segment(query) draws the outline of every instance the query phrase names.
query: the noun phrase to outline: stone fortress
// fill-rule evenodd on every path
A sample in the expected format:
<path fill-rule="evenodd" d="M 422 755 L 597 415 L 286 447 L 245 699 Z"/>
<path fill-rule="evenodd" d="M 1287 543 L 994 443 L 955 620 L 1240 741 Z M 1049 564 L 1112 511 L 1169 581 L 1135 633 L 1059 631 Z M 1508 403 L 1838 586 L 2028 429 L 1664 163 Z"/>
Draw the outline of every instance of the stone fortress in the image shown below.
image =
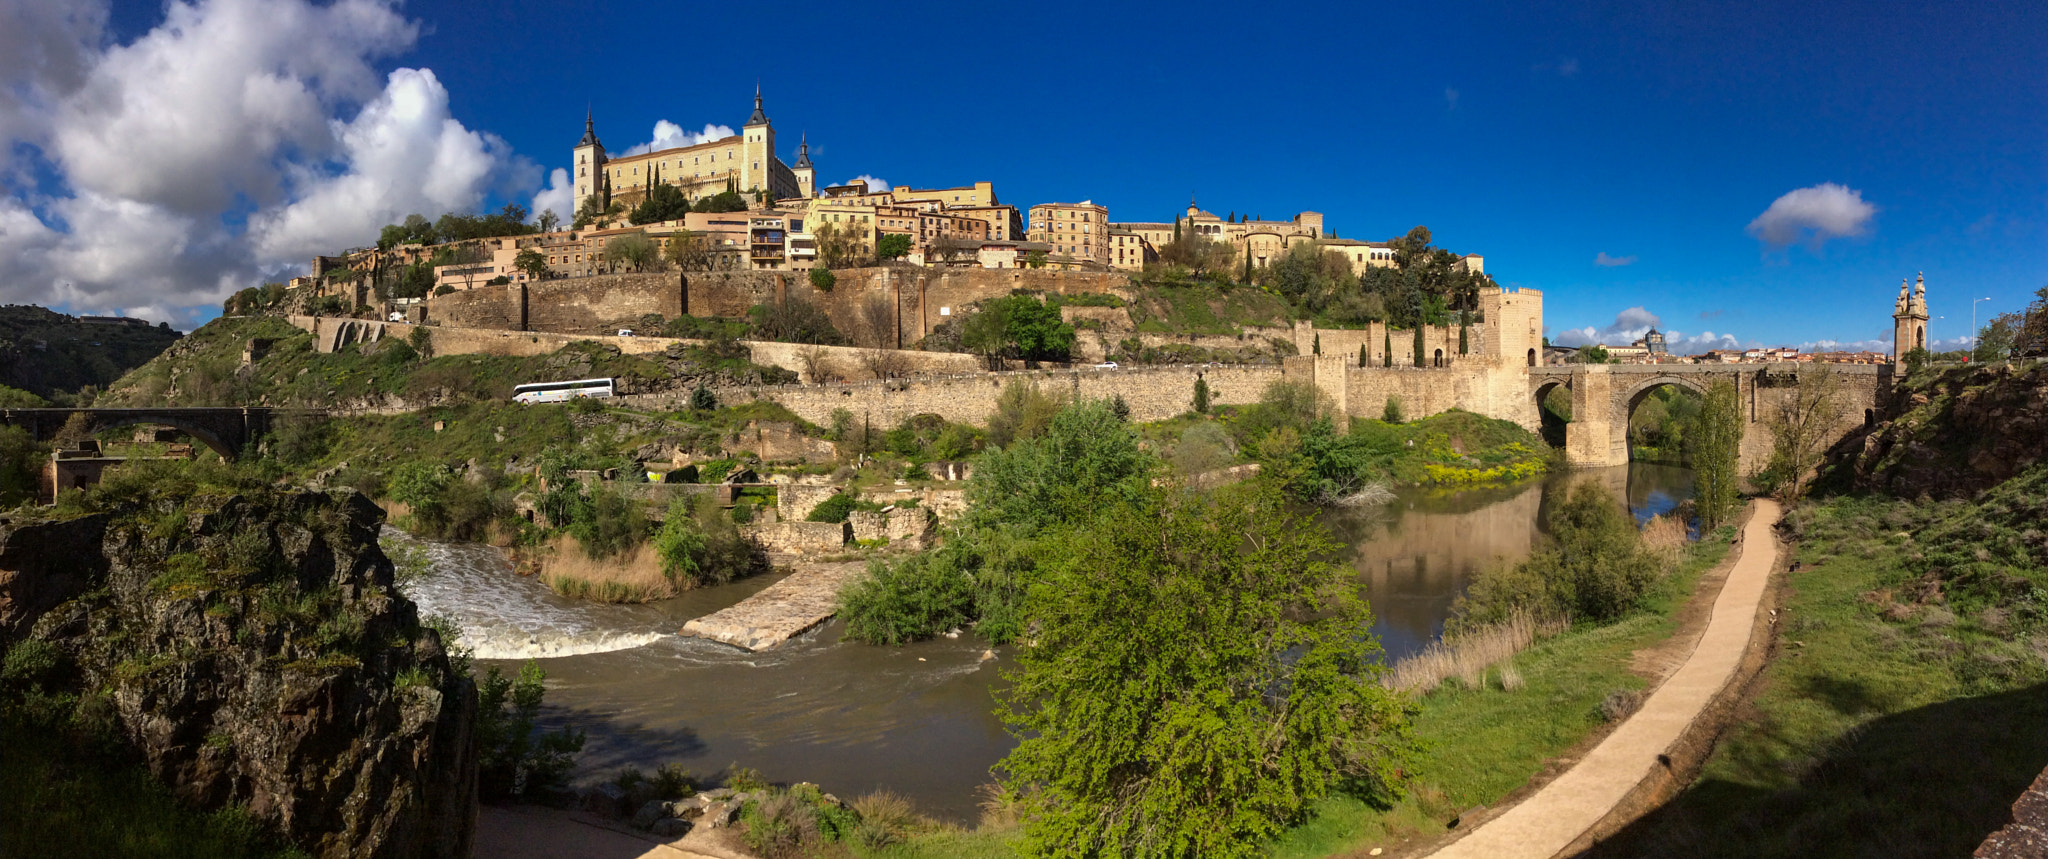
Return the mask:
<path fill-rule="evenodd" d="M 677 340 L 611 335 L 650 316 L 744 316 L 752 307 L 801 299 L 821 309 L 843 331 L 864 331 L 864 349 L 900 350 L 890 379 L 846 383 L 839 374 L 794 385 L 727 391 L 724 398 L 770 398 L 819 423 L 844 408 L 881 427 L 927 413 L 979 424 L 991 413 L 1005 376 L 981 372 L 972 355 L 919 351 L 918 344 L 975 302 L 1021 293 L 1135 297 L 1125 269 L 1138 269 L 1178 232 L 1230 242 L 1255 266 L 1268 265 L 1291 246 L 1304 242 L 1345 253 L 1355 271 L 1395 264 L 1388 244 L 1336 239 L 1315 211 L 1283 221 L 1215 216 L 1192 203 L 1173 223 L 1118 223 L 1094 202 L 1034 205 L 1029 228 L 986 182 L 946 189 L 818 187 L 805 144 L 793 168 L 776 158 L 774 133 L 757 90 L 753 113 L 740 136 L 615 159 L 607 157 L 590 118 L 574 154 L 578 199 L 633 199 L 658 183 L 675 185 L 692 199 L 733 190 L 756 193 L 756 209 L 731 213 L 694 213 L 680 222 L 490 239 L 493 265 L 526 248 L 544 249 L 555 277 L 470 279 L 421 302 L 378 314 L 393 321 L 296 317 L 324 351 L 425 327 L 437 353 L 541 354 L 578 340 L 600 340 L 631 354 L 661 351 Z M 1767 362 L 1732 365 L 1551 365 L 1544 353 L 1542 292 L 1484 286 L 1470 324 L 1395 331 L 1380 323 L 1353 329 L 1319 329 L 1307 322 L 1211 337 L 1139 333 L 1124 308 L 1067 306 L 1062 315 L 1090 322 L 1077 351 L 1084 362 L 1099 360 L 1113 341 L 1214 347 L 1263 342 L 1284 358 L 1276 363 L 1100 369 L 1048 366 L 1022 375 L 1077 397 L 1122 396 L 1138 420 L 1164 419 L 1188 411 L 1196 379 L 1207 383 L 1216 404 L 1250 404 L 1277 378 L 1308 380 L 1329 396 L 1340 418 L 1377 417 L 1396 399 L 1410 416 L 1458 408 L 1542 429 L 1541 400 L 1559 386 L 1571 391 L 1574 420 L 1563 429 L 1569 461 L 1584 466 L 1627 462 L 1627 417 L 1650 391 L 1669 384 L 1701 391 L 1717 377 L 1735 380 L 1748 412 L 1745 466 L 1756 467 L 1770 444 L 1762 421 L 1772 402 L 1796 390 L 1805 365 Z M 664 237 L 684 228 L 713 235 L 734 261 L 710 271 L 622 273 L 604 257 L 604 243 L 624 231 Z M 870 242 L 890 233 L 912 237 L 912 263 L 836 271 L 836 286 L 819 290 L 803 273 L 817 258 L 805 245 L 828 222 Z M 860 348 L 748 342 L 754 361 L 798 370 L 801 350 L 823 355 L 843 371 L 861 364 Z M 1892 376 L 1889 365 L 1844 366 L 1854 403 L 1842 413 L 1844 432 L 1877 405 Z M 1895 305 L 1896 343 L 1924 344 L 1927 317 L 1924 278 L 1916 292 L 1902 291 Z M 315 260 L 315 291 L 343 283 L 320 275 L 361 262 L 346 257 Z M 1460 258 L 1467 271 L 1484 273 L 1477 254 Z M 1069 264 L 1043 265 L 1048 250 L 1059 251 Z M 420 250 L 404 245 L 389 252 L 400 261 Z"/>

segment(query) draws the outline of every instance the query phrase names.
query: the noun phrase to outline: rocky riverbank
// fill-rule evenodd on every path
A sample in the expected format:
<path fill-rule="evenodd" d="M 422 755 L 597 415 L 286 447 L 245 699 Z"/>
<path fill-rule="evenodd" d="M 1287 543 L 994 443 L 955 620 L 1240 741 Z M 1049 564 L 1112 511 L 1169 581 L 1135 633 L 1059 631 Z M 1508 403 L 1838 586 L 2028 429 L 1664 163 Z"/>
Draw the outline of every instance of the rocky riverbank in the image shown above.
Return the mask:
<path fill-rule="evenodd" d="M 62 509 L 0 527 L 0 645 L 6 648 L 8 696 L 24 704 L 8 718 L 97 725 L 91 740 L 141 763 L 187 807 L 206 811 L 238 807 L 281 840 L 320 857 L 469 857 L 477 818 L 476 687 L 393 584 L 394 568 L 377 545 L 381 511 L 354 491 L 319 493 L 250 486 L 192 488 L 197 476 L 162 475 L 96 493 L 85 509 Z"/>

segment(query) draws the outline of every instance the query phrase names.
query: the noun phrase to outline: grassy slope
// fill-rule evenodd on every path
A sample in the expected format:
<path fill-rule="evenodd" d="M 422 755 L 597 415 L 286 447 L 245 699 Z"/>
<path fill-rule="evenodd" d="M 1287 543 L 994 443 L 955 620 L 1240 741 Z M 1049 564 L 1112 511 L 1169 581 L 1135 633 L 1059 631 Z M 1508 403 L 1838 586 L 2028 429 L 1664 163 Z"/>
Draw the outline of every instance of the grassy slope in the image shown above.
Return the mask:
<path fill-rule="evenodd" d="M 1491 805 L 1528 782 L 1547 762 L 1577 744 L 1603 724 L 1599 706 L 1610 692 L 1642 689 L 1647 683 L 1629 670 L 1634 652 L 1667 639 L 1677 628 L 1676 616 L 1703 572 L 1726 556 L 1731 529 L 1725 529 L 1691 548 L 1678 571 L 1660 584 L 1642 610 L 1618 623 L 1602 627 L 1582 626 L 1541 642 L 1512 660 L 1528 685 L 1517 692 L 1503 691 L 1496 682 L 1476 691 L 1453 682 L 1421 699 L 1415 734 L 1428 745 L 1418 762 L 1409 795 L 1390 809 L 1376 809 L 1349 797 L 1331 797 L 1319 804 L 1312 818 L 1273 846 L 1276 857 L 1322 857 L 1366 849 L 1406 838 L 1435 836 L 1463 810 L 1476 805 Z"/>
<path fill-rule="evenodd" d="M 1766 670 L 1749 712 L 1727 733 L 1694 786 L 1620 837 L 1604 855 L 1793 856 L 1834 855 L 1961 856 L 2007 820 L 2009 804 L 2048 763 L 2048 571 L 2041 536 L 2048 497 L 2048 468 L 2038 468 L 1993 490 L 1977 503 L 1926 504 L 1871 498 L 1840 498 L 1809 504 L 1792 517 L 1805 538 L 1798 555 L 1806 568 L 1790 574 L 1777 655 Z"/>
<path fill-rule="evenodd" d="M 1243 285 L 1225 290 L 1205 281 L 1192 284 L 1165 286 L 1137 285 L 1132 286 L 1133 299 L 1128 311 L 1135 329 L 1140 332 L 1209 335 L 1241 335 L 1245 327 L 1289 326 L 1291 315 L 1285 300 L 1253 287 Z"/>

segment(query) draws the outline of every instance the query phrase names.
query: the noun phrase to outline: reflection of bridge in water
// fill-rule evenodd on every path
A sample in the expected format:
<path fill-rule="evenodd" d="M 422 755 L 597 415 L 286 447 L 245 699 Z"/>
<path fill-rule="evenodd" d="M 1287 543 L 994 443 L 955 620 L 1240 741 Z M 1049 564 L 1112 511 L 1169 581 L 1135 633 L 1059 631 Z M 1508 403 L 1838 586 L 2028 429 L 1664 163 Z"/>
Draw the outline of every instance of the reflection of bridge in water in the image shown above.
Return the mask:
<path fill-rule="evenodd" d="M 319 410 L 282 410 L 263 407 L 172 407 L 168 408 L 38 408 L 0 409 L 0 423 L 25 429 L 37 440 L 51 440 L 76 415 L 84 416 L 87 430 L 94 433 L 110 428 L 138 425 L 159 425 L 182 431 L 228 460 L 233 460 L 269 432 L 276 417 L 285 414 L 323 415 Z"/>

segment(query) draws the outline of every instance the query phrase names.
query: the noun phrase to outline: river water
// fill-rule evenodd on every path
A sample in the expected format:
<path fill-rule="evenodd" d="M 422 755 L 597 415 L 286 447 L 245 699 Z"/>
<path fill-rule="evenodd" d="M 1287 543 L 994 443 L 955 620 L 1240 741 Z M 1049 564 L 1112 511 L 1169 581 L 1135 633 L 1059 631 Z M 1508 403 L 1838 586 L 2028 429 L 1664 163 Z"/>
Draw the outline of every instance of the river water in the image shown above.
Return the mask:
<path fill-rule="evenodd" d="M 498 551 L 469 544 L 425 544 L 433 570 L 405 587 L 423 613 L 454 619 L 480 664 L 514 672 L 523 660 L 536 657 L 548 675 L 545 721 L 573 725 L 588 734 L 578 778 L 596 780 L 630 764 L 646 771 L 673 761 L 702 776 L 734 764 L 758 769 L 772 781 L 812 781 L 844 797 L 885 788 L 909 797 L 926 813 L 963 822 L 974 820 L 980 787 L 994 780 L 988 771 L 1015 743 L 992 713 L 991 690 L 1013 663 L 1006 647 L 984 661 L 984 645 L 969 635 L 894 648 L 842 643 L 837 620 L 768 652 L 754 654 L 673 633 L 687 621 L 737 603 L 777 580 L 763 577 L 640 606 L 607 606 L 562 599 L 534 579 L 518 576 Z M 1327 512 L 1320 517 L 1344 546 L 1339 558 L 1357 570 L 1376 615 L 1375 631 L 1392 659 L 1414 652 L 1437 636 L 1455 598 L 1487 565 L 1519 561 L 1535 543 L 1545 500 L 1572 483 L 1595 482 L 1627 501 L 1639 519 L 1669 511 L 1692 494 L 1689 470 L 1637 463 L 1626 467 L 1577 471 L 1519 485 L 1461 491 L 1401 490 L 1394 501 L 1377 507 Z M 387 530 L 388 542 L 410 539 Z"/>

